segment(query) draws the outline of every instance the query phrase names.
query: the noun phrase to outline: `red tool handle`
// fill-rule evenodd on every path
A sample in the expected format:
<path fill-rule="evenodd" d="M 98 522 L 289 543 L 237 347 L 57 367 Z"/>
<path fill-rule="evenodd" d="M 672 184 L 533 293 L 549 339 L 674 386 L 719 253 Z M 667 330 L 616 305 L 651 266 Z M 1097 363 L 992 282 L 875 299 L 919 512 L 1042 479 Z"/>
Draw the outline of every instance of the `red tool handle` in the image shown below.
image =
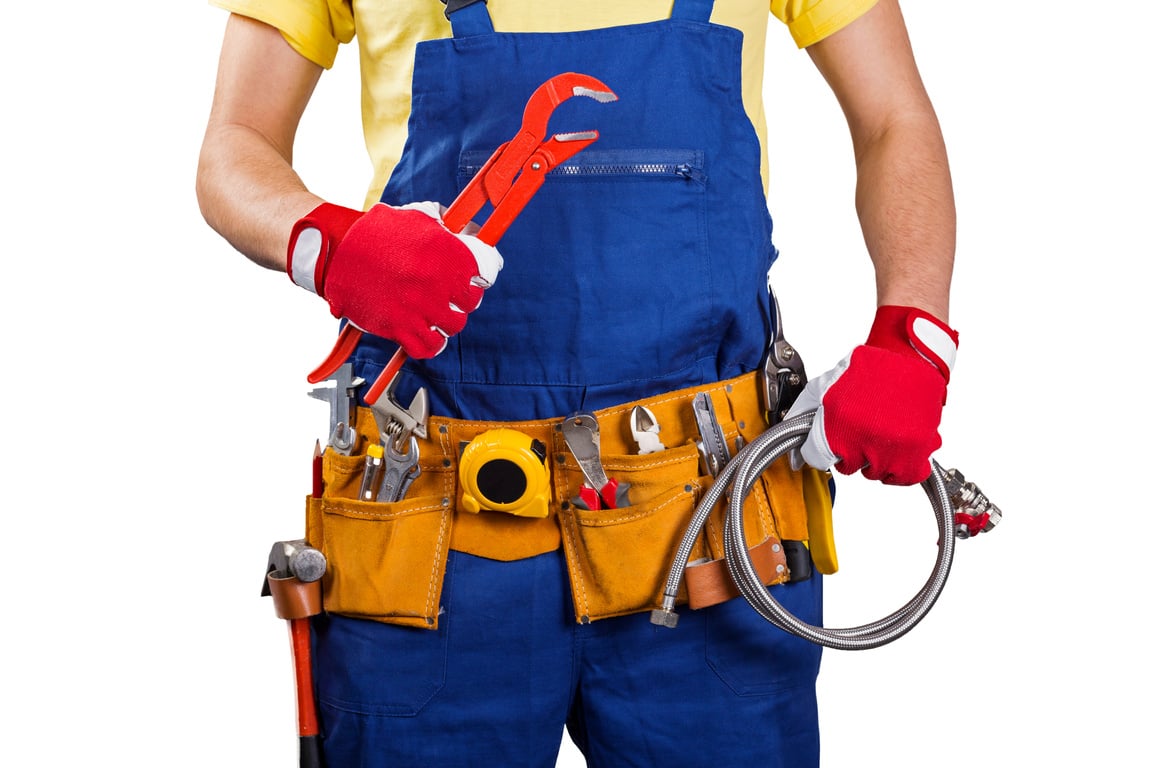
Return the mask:
<path fill-rule="evenodd" d="M 544 173 L 538 173 L 539 178 L 530 181 L 522 187 L 525 191 L 517 195 L 510 205 L 495 210 L 476 235 L 481 240 L 489 245 L 495 245 L 527 201 L 543 183 Z M 469 222 L 470 218 L 479 207 L 475 204 L 481 192 L 484 176 L 483 168 L 444 213 L 443 218 L 446 228 L 455 233 L 460 233 Z M 308 376 L 309 383 L 318 383 L 331 377 L 339 366 L 349 357 L 362 337 L 363 332 L 350 324 L 345 324 L 332 351 L 322 364 Z M 364 402 L 370 405 L 374 403 L 393 380 L 408 358 L 408 354 L 401 348 L 396 350 L 389 362 L 363 397 Z M 485 170 L 502 154 L 505 145 L 501 145 L 484 165 Z"/>
<path fill-rule="evenodd" d="M 308 377 L 309 383 L 318 383 L 331 377 L 343 362 L 347 360 L 361 339 L 363 332 L 351 324 L 345 324 L 333 349 L 325 360 Z M 460 233 L 470 220 L 472 204 L 480 187 L 482 175 L 478 174 L 456 199 L 443 216 L 445 225 L 451 232 Z M 396 350 L 389 362 L 363 397 L 364 402 L 370 405 L 374 403 L 393 380 L 408 358 L 407 353 L 401 348 Z M 505 231 L 515 214 L 497 219 L 495 226 L 489 220 L 476 237 L 492 246 Z M 502 153 L 502 145 L 485 164 L 485 169 Z"/>
<path fill-rule="evenodd" d="M 493 247 L 541 185 L 549 171 L 597 140 L 597 131 L 562 134 L 544 140 L 551 111 L 561 102 L 575 95 L 589 96 L 599 101 L 614 101 L 617 97 L 604 84 L 592 77 L 576 73 L 564 73 L 551 78 L 536 89 L 526 106 L 521 130 L 497 149 L 444 213 L 443 222 L 449 231 L 459 234 L 488 201 L 494 209 L 475 236 Z M 329 379 L 350 356 L 361 339 L 364 332 L 347 322 L 341 330 L 336 344 L 328 356 L 307 378 L 311 384 Z M 409 356 L 402 348 L 397 351 L 362 399 L 371 406 L 386 389 Z"/>
<path fill-rule="evenodd" d="M 309 618 L 289 619 L 289 626 L 295 670 L 297 699 L 298 730 L 300 742 L 300 768 L 322 768 L 323 762 L 319 742 L 319 727 L 312 680 L 310 633 Z"/>

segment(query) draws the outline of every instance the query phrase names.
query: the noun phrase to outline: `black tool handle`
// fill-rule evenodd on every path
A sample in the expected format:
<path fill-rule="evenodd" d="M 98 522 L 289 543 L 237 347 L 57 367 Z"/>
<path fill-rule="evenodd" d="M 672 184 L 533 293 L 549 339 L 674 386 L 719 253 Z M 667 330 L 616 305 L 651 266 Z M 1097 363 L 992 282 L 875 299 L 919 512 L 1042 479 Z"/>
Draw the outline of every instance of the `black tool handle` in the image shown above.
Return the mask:
<path fill-rule="evenodd" d="M 320 745 L 320 736 L 312 735 L 310 736 L 301 736 L 299 740 L 300 768 L 324 768 L 324 763 Z"/>

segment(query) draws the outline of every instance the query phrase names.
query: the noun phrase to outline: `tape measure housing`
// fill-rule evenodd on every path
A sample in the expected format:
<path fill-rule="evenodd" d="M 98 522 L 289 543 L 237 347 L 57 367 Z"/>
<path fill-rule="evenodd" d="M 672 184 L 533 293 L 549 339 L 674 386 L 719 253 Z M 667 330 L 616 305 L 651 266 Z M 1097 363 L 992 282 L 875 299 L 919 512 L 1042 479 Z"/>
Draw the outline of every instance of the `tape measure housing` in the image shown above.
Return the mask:
<path fill-rule="evenodd" d="M 463 491 L 462 505 L 465 510 L 475 513 L 485 510 L 497 511 L 524 517 L 547 517 L 550 498 L 550 475 L 546 461 L 546 447 L 542 442 L 513 429 L 499 428 L 483 432 L 462 446 L 459 479 Z"/>

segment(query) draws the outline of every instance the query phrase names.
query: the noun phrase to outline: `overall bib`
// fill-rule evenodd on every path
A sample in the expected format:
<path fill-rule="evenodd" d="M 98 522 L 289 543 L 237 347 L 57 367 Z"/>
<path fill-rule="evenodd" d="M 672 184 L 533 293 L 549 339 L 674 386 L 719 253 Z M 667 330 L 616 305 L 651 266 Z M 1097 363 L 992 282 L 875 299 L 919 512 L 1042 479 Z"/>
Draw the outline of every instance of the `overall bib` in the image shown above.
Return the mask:
<path fill-rule="evenodd" d="M 450 203 L 496 147 L 516 134 L 527 98 L 546 78 L 569 70 L 597 77 L 616 92 L 620 101 L 605 105 L 577 96 L 558 106 L 549 131 L 600 130 L 600 139 L 552 174 L 498 243 L 505 267 L 466 327 L 437 358 L 407 362 L 398 382 L 401 403 L 421 385 L 429 391 L 432 414 L 461 418 L 513 420 L 563 416 L 755 371 L 764 354 L 767 325 L 767 272 L 775 253 L 759 169 L 760 145 L 740 99 L 741 33 L 707 23 L 712 3 L 706 0 L 676 1 L 670 21 L 563 34 L 494 34 L 484 3 L 452 13 L 453 39 L 422 42 L 417 48 L 408 142 L 381 198 L 391 205 L 426 199 Z M 381 339 L 367 338 L 353 359 L 359 374 L 373 381 L 395 347 Z"/>
<path fill-rule="evenodd" d="M 396 401 L 407 404 L 419 386 L 427 389 L 431 414 L 456 419 L 511 421 L 554 418 L 739 376 L 759 368 L 768 335 L 767 273 L 775 256 L 760 170 L 760 143 L 740 101 L 741 34 L 710 23 L 712 0 L 677 0 L 668 21 L 569 33 L 497 33 L 482 1 L 452 12 L 453 37 L 417 45 L 408 143 L 381 199 L 393 205 L 424 199 L 450 203 L 495 149 L 518 131 L 526 99 L 549 77 L 569 70 L 597 77 L 620 97 L 614 104 L 571 98 L 554 112 L 549 133 L 597 129 L 601 139 L 553 172 L 498 244 L 505 267 L 464 330 L 435 359 L 407 361 L 397 383 Z M 818 764 L 815 685 L 820 649 L 771 627 L 740 599 L 683 614 L 676 629 L 653 626 L 645 612 L 578 624 L 563 554 L 557 551 L 504 562 L 454 551 L 448 555 L 435 631 L 329 615 L 315 617 L 316 686 L 328 766 L 553 766 L 565 724 L 592 766 L 756 765 L 804 768 Z M 373 382 L 396 349 L 389 341 L 366 335 L 351 358 L 357 374 Z M 820 579 L 816 577 L 777 592 L 783 604 L 806 621 L 820 621 Z"/>

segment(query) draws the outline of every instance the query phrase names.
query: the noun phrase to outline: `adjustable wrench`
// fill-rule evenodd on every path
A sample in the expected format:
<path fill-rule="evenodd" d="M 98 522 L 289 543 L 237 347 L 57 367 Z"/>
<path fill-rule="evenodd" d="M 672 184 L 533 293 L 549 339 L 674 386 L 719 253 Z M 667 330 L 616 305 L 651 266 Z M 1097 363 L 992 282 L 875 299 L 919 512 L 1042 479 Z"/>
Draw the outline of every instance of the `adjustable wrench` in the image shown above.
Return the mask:
<path fill-rule="evenodd" d="M 375 499 L 380 502 L 394 502 L 403 499 L 410 485 L 420 474 L 418 441 L 410 434 L 406 451 L 402 452 L 397 449 L 395 440 L 388 439 L 384 443 L 384 473 Z"/>
<path fill-rule="evenodd" d="M 374 457 L 370 454 L 361 493 L 361 499 L 383 502 L 394 502 L 403 498 L 413 480 L 420 475 L 418 437 L 426 437 L 428 410 L 426 390 L 422 388 L 418 390 L 408 408 L 401 407 L 394 399 L 395 377 L 384 387 L 383 396 L 370 406 L 378 427 L 380 444 L 383 448 L 383 474 L 376 470 L 372 463 Z"/>
<path fill-rule="evenodd" d="M 595 130 L 571 133 L 559 133 L 546 140 L 549 118 L 558 105 L 575 96 L 589 97 L 599 102 L 613 102 L 618 98 L 607 86 L 593 77 L 576 73 L 564 73 L 548 79 L 532 94 L 525 108 L 521 128 L 513 138 L 498 148 L 444 214 L 443 222 L 450 231 L 460 233 L 486 203 L 492 203 L 493 210 L 478 232 L 476 237 L 493 246 L 543 183 L 547 173 L 597 140 L 599 135 Z M 329 357 L 307 377 L 313 383 L 324 379 L 350 356 L 362 336 L 361 330 L 346 322 Z M 362 399 L 371 406 L 376 401 L 407 359 L 407 353 L 400 347 Z"/>

